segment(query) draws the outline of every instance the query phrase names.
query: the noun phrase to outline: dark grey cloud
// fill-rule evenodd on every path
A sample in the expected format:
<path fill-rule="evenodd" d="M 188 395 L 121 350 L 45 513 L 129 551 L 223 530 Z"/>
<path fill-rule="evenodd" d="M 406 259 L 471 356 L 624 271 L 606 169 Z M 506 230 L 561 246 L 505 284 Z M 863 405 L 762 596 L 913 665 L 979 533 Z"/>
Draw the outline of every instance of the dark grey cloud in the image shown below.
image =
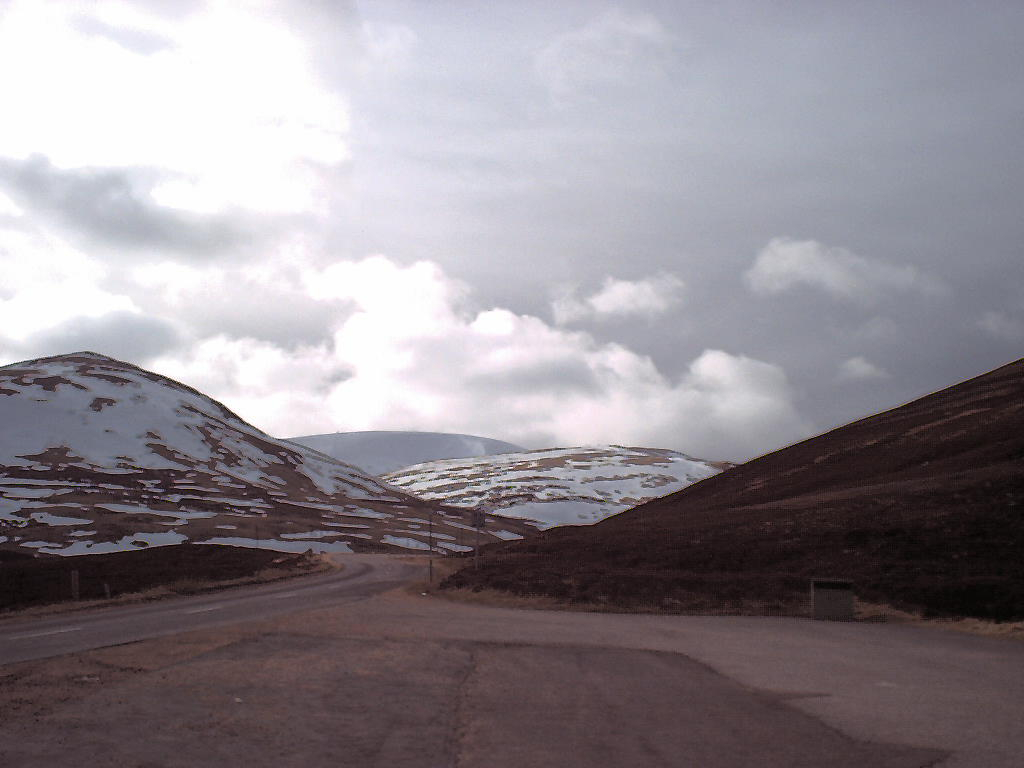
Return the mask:
<path fill-rule="evenodd" d="M 605 323 L 594 335 L 651 355 L 666 376 L 677 376 L 702 349 L 715 348 L 780 364 L 789 374 L 803 412 L 818 428 L 894 405 L 1001 364 L 1023 351 L 1014 336 L 1021 313 L 1013 287 L 1024 284 L 1024 225 L 1017 209 L 1024 196 L 1024 147 L 1019 94 L 1024 88 L 1024 6 L 903 3 L 698 4 L 656 0 L 623 5 L 613 13 L 585 2 L 516 4 L 497 14 L 440 12 L 403 0 L 389 0 L 363 9 L 370 18 L 409 25 L 418 41 L 407 69 L 391 73 L 386 87 L 354 89 L 353 188 L 358 207 L 338 213 L 332 237 L 344 252 L 382 251 L 399 260 L 432 259 L 474 286 L 480 306 L 503 305 L 549 318 L 556 286 L 597 284 L 607 276 L 635 279 L 668 271 L 689 286 L 684 304 L 653 323 Z M 856 301 L 808 287 L 751 293 L 743 279 L 761 251 L 778 238 L 819 243 L 830 252 L 845 252 L 845 287 L 867 286 L 870 300 Z M 858 356 L 890 374 L 886 379 L 836 382 L 840 364 Z M 602 44 L 613 72 L 600 66 Z"/>
<path fill-rule="evenodd" d="M 247 294 L 236 293 L 217 299 L 190 303 L 190 309 L 184 319 L 199 336 L 222 334 L 236 338 L 254 338 L 288 349 L 330 343 L 334 331 L 350 313 L 336 304 L 311 301 L 300 295 L 283 295 L 265 288 L 257 288 Z"/>
<path fill-rule="evenodd" d="M 156 357 L 177 347 L 183 340 L 175 325 L 161 318 L 121 311 L 94 318 L 82 317 L 73 319 L 33 336 L 22 347 L 33 351 L 34 356 L 56 355 L 83 350 L 88 350 L 139 364 Z"/>
<path fill-rule="evenodd" d="M 528 394 L 532 392 L 541 392 L 557 394 L 580 393 L 597 393 L 601 388 L 600 383 L 592 370 L 579 357 L 522 363 L 504 370 L 464 375 L 465 384 L 470 387 L 492 392 L 497 396 Z"/>
<path fill-rule="evenodd" d="M 336 300 L 311 300 L 302 286 L 300 276 L 293 271 L 282 270 L 271 280 L 261 279 L 247 270 L 245 264 L 234 264 L 226 271 L 195 272 L 190 283 L 175 286 L 167 293 L 159 282 L 141 286 L 130 274 L 113 272 L 104 283 L 104 287 L 114 293 L 134 296 L 136 302 L 161 315 L 173 317 L 195 338 L 223 335 L 236 339 L 249 338 L 267 342 L 286 349 L 330 344 L 335 330 L 352 314 L 352 302 Z"/>
<path fill-rule="evenodd" d="M 314 241 L 318 264 L 380 252 L 402 264 L 428 258 L 473 288 L 474 311 L 496 306 L 553 320 L 551 301 L 568 285 L 588 294 L 609 277 L 637 281 L 668 273 L 686 282 L 685 300 L 653 318 L 621 316 L 587 326 L 598 343 L 615 342 L 652 358 L 668 381 L 677 381 L 705 348 L 778 364 L 788 376 L 797 410 L 819 430 L 908 400 L 1018 357 L 1024 320 L 1024 230 L 1018 210 L 1024 195 L 1024 138 L 1019 95 L 1024 89 L 1024 4 L 837 2 L 768 4 L 752 0 L 716 4 L 655 0 L 608 6 L 573 0 L 555 4 L 532 0 L 492 7 L 385 0 L 368 3 L 295 1 L 280 20 L 309 43 L 323 79 L 352 103 L 352 165 L 324 171 L 335 183 L 322 202 L 329 215 L 287 222 Z M 235 253 L 235 266 L 274 259 L 273 250 L 244 247 L 264 236 L 242 218 L 193 216 L 158 206 L 149 195 L 152 172 L 134 169 L 58 169 L 40 159 L 0 164 L 0 180 L 32 218 L 52 222 L 112 254 L 158 251 L 183 260 Z M 122 292 L 155 315 L 175 318 L 190 336 L 254 337 L 283 347 L 326 344 L 348 309 L 307 299 L 300 285 L 272 290 L 246 280 L 201 287 L 178 303 L 131 286 L 127 275 Z M 591 387 L 586 370 L 552 363 L 483 382 L 505 396 Z M 778 241 L 819 243 L 816 276 L 785 270 L 777 259 L 757 264 L 758 255 Z M 410 43 L 392 62 L 366 31 L 393 30 L 392 41 Z M 122 30 L 93 27 L 92 32 L 131 47 Z M 438 391 L 464 369 L 439 365 Z M 446 361 L 460 358 L 441 344 L 429 352 Z M 178 4 L 152 0 L 175 16 Z"/>
<path fill-rule="evenodd" d="M 155 172 L 140 169 L 82 168 L 64 169 L 54 166 L 47 157 L 38 154 L 22 160 L 0 157 L 0 183 L 15 201 L 33 215 L 53 223 L 90 242 L 112 249 L 128 249 L 130 254 L 148 250 L 197 257 L 209 257 L 239 248 L 253 238 L 254 222 L 240 215 L 201 215 L 157 205 L 149 194 Z"/>

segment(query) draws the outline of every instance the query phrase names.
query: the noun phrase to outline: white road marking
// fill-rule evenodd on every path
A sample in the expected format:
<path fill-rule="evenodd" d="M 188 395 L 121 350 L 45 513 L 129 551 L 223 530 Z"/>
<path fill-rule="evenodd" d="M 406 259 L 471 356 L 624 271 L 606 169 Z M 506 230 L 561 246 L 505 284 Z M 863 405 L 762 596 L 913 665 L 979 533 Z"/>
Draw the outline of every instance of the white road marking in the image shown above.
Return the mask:
<path fill-rule="evenodd" d="M 193 614 L 218 610 L 225 606 L 222 604 L 218 604 L 214 605 L 197 608 L 187 609 L 181 612 L 183 613 L 188 614 Z"/>
<path fill-rule="evenodd" d="M 8 636 L 7 640 L 13 640 L 26 639 L 53 635 L 67 633 L 81 630 L 83 627 L 71 627 L 32 633 Z"/>

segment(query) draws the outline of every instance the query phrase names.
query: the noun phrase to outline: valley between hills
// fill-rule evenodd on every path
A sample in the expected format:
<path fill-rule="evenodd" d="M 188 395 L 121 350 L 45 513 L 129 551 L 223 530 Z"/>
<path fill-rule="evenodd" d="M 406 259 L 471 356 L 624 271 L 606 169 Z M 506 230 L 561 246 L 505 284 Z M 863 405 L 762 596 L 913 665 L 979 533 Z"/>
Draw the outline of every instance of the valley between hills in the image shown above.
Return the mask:
<path fill-rule="evenodd" d="M 808 580 L 823 576 L 853 581 L 860 599 L 926 615 L 1005 621 L 1024 620 L 1024 522 L 1024 361 L 1017 361 L 982 376 L 739 465 L 662 449 L 608 445 L 535 450 L 471 435 L 406 432 L 339 433 L 279 439 L 263 433 L 214 400 L 186 385 L 96 353 L 82 352 L 0 367 L 0 587 L 0 608 L 67 597 L 69 570 L 156 573 L 165 546 L 240 551 L 224 574 L 252 576 L 290 553 L 427 553 L 439 557 L 470 557 L 441 586 L 476 593 L 504 593 L 601 610 L 806 616 Z M 108 576 L 78 585 L 91 595 L 150 588 L 167 579 Z M 42 572 L 57 574 L 51 589 L 14 588 Z M 190 556 L 203 580 L 216 580 L 216 570 L 197 565 L 206 555 Z M 87 566 L 89 560 L 117 554 L 114 567 Z M 131 553 L 145 553 L 137 569 L 127 564 Z"/>
<path fill-rule="evenodd" d="M 608 445 L 530 451 L 475 436 L 356 432 L 277 440 L 188 386 L 91 352 L 0 367 L 0 705 L 0 763 L 21 766 L 393 765 L 402 766 L 782 766 L 1017 766 L 1024 744 L 1018 714 L 1024 706 L 1024 645 L 1013 639 L 957 633 L 932 625 L 892 620 L 898 609 L 959 622 L 982 618 L 990 628 L 1017 626 L 1023 615 L 1020 508 L 1024 361 L 740 465 L 651 448 Z M 853 581 L 859 601 L 858 622 L 808 622 L 807 581 L 824 575 Z M 890 606 L 891 613 L 864 614 L 868 605 Z M 379 476 L 357 464 L 363 450 Z"/>

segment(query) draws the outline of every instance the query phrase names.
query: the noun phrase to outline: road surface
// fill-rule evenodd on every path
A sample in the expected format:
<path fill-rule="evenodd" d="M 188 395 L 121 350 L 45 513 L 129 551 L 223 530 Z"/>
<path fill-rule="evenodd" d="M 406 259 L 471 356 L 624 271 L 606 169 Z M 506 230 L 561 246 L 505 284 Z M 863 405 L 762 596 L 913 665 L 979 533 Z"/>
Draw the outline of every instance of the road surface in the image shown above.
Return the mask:
<path fill-rule="evenodd" d="M 389 587 L 417 574 L 416 567 L 385 556 L 350 556 L 343 574 L 190 599 L 0 624 L 0 653 L 9 660 L 35 654 L 38 658 L 0 665 L 0 766 L 407 766 L 472 768 L 610 766 L 921 768 L 925 766 L 1020 768 L 1024 751 L 1024 643 L 899 625 L 836 624 L 793 619 L 647 616 L 516 610 L 453 603 Z"/>
<path fill-rule="evenodd" d="M 203 628 L 225 625 L 362 599 L 404 583 L 420 573 L 421 568 L 393 558 L 351 559 L 344 570 L 322 575 L 303 577 L 267 585 L 239 588 L 207 595 L 170 599 L 139 605 L 104 608 L 59 614 L 47 618 L 25 619 L 12 618 L 0 621 L 0 664 L 44 658 Z"/>

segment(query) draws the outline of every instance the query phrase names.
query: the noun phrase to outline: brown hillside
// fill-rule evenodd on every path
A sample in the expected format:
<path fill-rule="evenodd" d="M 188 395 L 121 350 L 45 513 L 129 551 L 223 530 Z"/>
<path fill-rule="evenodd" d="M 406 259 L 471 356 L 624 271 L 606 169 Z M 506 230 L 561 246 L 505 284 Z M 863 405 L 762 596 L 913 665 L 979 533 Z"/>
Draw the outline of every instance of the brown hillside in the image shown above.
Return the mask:
<path fill-rule="evenodd" d="M 1024 360 L 1020 360 L 969 381 L 761 457 L 677 492 L 627 511 L 594 526 L 554 529 L 526 543 L 487 547 L 478 570 L 464 569 L 449 579 L 447 586 L 493 587 L 521 594 L 545 594 L 576 601 L 676 610 L 796 611 L 811 576 L 853 578 L 858 596 L 941 615 L 964 615 L 1003 620 L 1024 618 Z"/>

